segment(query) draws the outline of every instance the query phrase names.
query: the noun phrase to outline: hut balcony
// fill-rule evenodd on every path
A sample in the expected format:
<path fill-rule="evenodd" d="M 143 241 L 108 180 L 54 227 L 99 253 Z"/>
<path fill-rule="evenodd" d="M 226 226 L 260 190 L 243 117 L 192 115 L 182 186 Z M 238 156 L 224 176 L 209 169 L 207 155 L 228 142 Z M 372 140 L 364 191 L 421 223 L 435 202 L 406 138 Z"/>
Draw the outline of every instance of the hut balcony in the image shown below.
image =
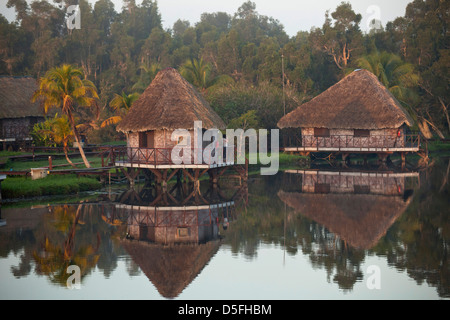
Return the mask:
<path fill-rule="evenodd" d="M 328 136 L 304 135 L 297 139 L 296 142 L 297 146 L 289 146 L 285 148 L 285 152 L 352 152 L 356 153 L 399 152 L 418 152 L 420 147 L 420 134 L 402 134 L 400 135 L 375 135 L 359 137 L 354 135 L 332 135 Z"/>
<path fill-rule="evenodd" d="M 224 147 L 222 156 L 221 154 L 215 155 L 214 151 L 209 155 L 205 148 L 189 148 L 190 152 L 185 153 L 186 148 L 180 149 L 180 151 L 176 153 L 176 158 L 173 157 L 173 148 L 152 148 L 130 147 L 125 147 L 115 150 L 115 165 L 121 167 L 141 168 L 162 169 L 174 169 L 178 168 L 205 169 L 231 166 L 235 165 L 236 152 L 231 160 L 227 158 L 227 151 L 232 147 Z"/>

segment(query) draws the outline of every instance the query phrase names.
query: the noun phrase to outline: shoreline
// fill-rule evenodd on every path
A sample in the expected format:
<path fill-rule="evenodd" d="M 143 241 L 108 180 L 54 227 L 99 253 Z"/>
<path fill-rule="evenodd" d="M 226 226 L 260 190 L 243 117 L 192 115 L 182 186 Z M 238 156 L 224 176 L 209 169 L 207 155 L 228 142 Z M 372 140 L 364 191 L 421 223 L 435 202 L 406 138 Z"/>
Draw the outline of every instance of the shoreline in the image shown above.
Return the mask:
<path fill-rule="evenodd" d="M 1 191 L 3 203 L 12 203 L 26 200 L 26 201 L 35 199 L 44 198 L 60 197 L 77 195 L 81 193 L 98 191 L 108 187 L 98 179 L 94 177 L 76 177 L 76 175 L 50 175 L 45 178 L 36 180 L 31 180 L 31 178 L 19 177 L 9 177 L 2 182 Z M 280 153 L 279 172 L 295 168 L 300 169 L 306 167 L 310 167 L 311 163 L 307 157 L 286 154 Z M 437 159 L 444 159 L 450 157 L 450 151 L 445 149 L 433 150 L 429 152 L 430 160 Z M 259 164 L 249 164 L 249 176 L 257 174 L 256 169 L 263 167 Z M 414 161 L 421 158 L 416 155 L 410 155 Z M 125 183 L 120 183 L 120 185 L 128 185 Z"/>

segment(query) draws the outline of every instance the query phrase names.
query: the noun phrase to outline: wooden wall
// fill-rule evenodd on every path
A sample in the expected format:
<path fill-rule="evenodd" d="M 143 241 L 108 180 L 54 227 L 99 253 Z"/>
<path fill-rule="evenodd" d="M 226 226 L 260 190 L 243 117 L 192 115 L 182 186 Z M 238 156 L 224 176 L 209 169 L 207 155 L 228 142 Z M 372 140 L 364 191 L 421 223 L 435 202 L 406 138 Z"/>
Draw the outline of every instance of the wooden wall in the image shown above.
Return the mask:
<path fill-rule="evenodd" d="M 315 147 L 338 148 L 360 148 L 404 147 L 405 145 L 405 130 L 401 128 L 402 132 L 401 137 L 398 137 L 398 129 L 391 129 L 369 130 L 369 137 L 354 137 L 354 130 L 342 129 L 330 129 L 330 137 L 320 137 L 316 138 L 314 135 L 314 128 L 302 128 L 302 147 Z"/>
<path fill-rule="evenodd" d="M 302 191 L 309 193 L 321 193 L 325 190 L 330 193 L 365 193 L 385 195 L 402 195 L 405 190 L 405 177 L 395 177 L 368 175 L 348 175 L 332 174 L 328 173 L 324 174 L 316 173 L 311 174 L 303 174 L 302 179 Z"/>

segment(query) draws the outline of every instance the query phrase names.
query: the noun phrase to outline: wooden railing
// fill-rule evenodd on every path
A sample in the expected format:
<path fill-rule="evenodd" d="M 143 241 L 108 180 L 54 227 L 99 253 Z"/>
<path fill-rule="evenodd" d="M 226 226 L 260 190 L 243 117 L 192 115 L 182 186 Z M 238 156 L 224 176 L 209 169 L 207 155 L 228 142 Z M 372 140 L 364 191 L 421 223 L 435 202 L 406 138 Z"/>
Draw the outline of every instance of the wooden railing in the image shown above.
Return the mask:
<path fill-rule="evenodd" d="M 365 137 L 358 137 L 350 135 L 335 135 L 328 137 L 304 136 L 301 137 L 301 147 L 308 148 L 333 148 L 341 150 L 342 149 L 362 149 L 376 148 L 395 149 L 412 149 L 420 147 L 420 135 L 416 134 L 407 134 L 399 137 L 390 135 L 384 135 Z"/>
<path fill-rule="evenodd" d="M 182 150 L 174 160 L 172 157 L 172 152 L 173 148 L 149 148 L 127 147 L 117 147 L 110 150 L 108 156 L 111 162 L 121 162 L 133 164 L 167 165 L 180 164 L 193 164 L 208 165 L 218 163 L 234 162 L 236 158 L 236 152 L 234 152 L 234 159 L 227 159 L 226 154 L 227 148 L 223 148 L 223 155 L 218 155 L 216 162 L 215 160 L 215 155 L 204 155 L 204 148 L 191 148 L 189 154 L 183 154 Z M 197 160 L 201 158 L 201 162 Z"/>

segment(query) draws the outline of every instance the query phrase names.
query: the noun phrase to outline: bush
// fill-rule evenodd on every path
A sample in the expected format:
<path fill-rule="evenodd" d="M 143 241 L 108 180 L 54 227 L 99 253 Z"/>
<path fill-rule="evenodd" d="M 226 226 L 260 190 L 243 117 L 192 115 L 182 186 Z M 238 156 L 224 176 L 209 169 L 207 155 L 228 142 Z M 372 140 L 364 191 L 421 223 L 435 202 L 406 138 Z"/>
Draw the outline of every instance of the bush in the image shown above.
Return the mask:
<path fill-rule="evenodd" d="M 18 177 L 9 177 L 2 182 L 2 198 L 18 198 L 44 196 L 69 194 L 73 194 L 79 192 L 101 189 L 101 183 L 97 180 L 92 178 L 82 177 L 78 178 L 74 175 L 54 176 L 50 175 L 45 178 L 37 180 L 31 180 L 30 178 Z"/>

